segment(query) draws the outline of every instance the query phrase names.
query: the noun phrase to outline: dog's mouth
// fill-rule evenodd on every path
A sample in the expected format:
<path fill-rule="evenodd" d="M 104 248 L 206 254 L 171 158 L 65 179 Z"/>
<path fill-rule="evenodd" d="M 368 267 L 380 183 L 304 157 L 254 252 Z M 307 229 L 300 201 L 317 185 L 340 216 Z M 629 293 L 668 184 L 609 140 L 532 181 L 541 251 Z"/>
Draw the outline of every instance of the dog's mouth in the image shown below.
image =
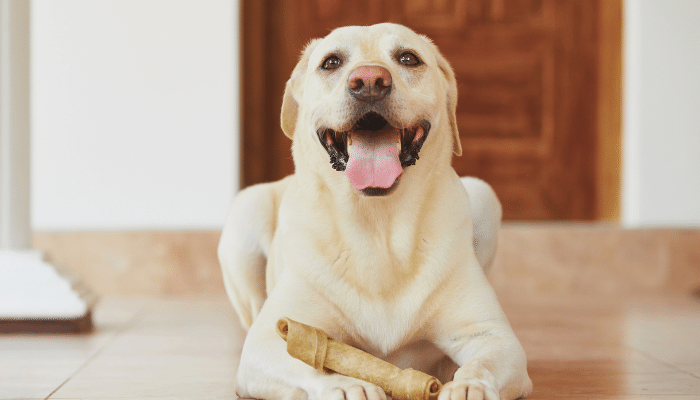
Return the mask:
<path fill-rule="evenodd" d="M 419 158 L 419 153 L 428 135 L 431 125 L 427 120 L 421 120 L 408 128 L 398 128 L 393 126 L 382 116 L 375 112 L 369 112 L 361 117 L 349 131 L 338 131 L 323 127 L 317 130 L 318 137 L 330 157 L 330 162 L 333 168 L 338 171 L 344 171 L 353 186 L 365 195 L 378 196 L 389 194 L 397 185 L 404 168 L 414 165 Z"/>

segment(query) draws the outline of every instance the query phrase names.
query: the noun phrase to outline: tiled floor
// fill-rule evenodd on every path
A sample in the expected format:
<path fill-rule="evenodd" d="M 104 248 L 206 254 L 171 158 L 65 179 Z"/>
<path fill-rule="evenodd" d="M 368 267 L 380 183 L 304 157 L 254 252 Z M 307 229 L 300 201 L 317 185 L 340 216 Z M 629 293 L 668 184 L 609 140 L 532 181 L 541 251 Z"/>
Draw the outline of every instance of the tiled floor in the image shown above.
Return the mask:
<path fill-rule="evenodd" d="M 88 335 L 40 335 L 36 336 L 0 335 L 0 399 L 235 399 L 233 380 L 244 333 L 227 301 L 223 298 L 131 299 L 106 298 L 98 306 L 95 313 L 96 331 Z M 668 399 L 681 400 L 700 399 L 700 299 L 670 295 L 621 300 L 612 297 L 586 296 L 535 297 L 502 292 L 501 302 L 528 355 L 530 375 L 535 385 L 534 399 Z"/>

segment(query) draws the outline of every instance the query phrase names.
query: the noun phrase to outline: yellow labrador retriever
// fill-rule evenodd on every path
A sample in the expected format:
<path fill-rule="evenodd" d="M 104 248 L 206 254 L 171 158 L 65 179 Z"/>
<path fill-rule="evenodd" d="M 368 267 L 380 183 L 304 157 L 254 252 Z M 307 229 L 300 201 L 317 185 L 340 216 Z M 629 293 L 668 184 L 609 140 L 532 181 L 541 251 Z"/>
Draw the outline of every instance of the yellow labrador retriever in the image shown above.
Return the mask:
<path fill-rule="evenodd" d="M 438 376 L 445 384 L 438 399 L 512 399 L 529 395 L 531 388 L 524 352 L 507 321 L 485 276 L 493 256 L 502 209 L 490 186 L 474 178 L 459 178 L 451 166 L 451 153 L 462 154 L 455 118 L 457 91 L 453 70 L 430 40 L 401 25 L 381 24 L 372 26 L 340 28 L 308 45 L 287 84 L 280 123 L 292 142 L 296 173 L 278 182 L 254 186 L 241 192 L 232 203 L 218 249 L 227 292 L 243 324 L 249 328 L 238 371 L 238 396 L 265 399 L 370 400 L 387 399 L 382 389 L 360 380 L 316 370 L 287 355 L 285 342 L 276 333 L 276 321 L 283 316 L 323 329 L 331 336 L 404 368 L 410 367 Z"/>

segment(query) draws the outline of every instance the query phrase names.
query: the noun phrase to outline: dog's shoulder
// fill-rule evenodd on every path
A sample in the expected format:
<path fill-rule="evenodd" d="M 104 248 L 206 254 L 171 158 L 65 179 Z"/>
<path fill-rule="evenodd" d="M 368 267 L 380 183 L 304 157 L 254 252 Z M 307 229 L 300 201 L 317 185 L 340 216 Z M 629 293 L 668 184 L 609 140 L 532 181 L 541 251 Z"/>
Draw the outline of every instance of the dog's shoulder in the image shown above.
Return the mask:
<path fill-rule="evenodd" d="M 224 245 L 229 244 L 234 245 L 234 241 L 230 242 L 226 240 L 229 236 L 244 240 L 248 245 L 253 239 L 263 250 L 267 254 L 277 223 L 279 206 L 284 193 L 293 176 L 293 174 L 279 181 L 254 185 L 240 191 L 231 204 L 223 230 L 221 244 Z"/>

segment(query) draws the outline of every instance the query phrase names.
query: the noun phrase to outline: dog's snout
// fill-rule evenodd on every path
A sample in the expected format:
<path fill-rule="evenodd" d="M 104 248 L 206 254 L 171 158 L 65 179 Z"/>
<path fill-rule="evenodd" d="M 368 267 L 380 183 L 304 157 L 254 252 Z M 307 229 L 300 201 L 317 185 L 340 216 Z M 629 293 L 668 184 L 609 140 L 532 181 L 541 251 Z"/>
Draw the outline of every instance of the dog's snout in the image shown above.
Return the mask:
<path fill-rule="evenodd" d="M 348 90 L 350 94 L 358 100 L 372 103 L 381 100 L 390 92 L 392 85 L 392 78 L 390 72 L 384 67 L 373 65 L 361 66 L 352 71 L 348 79 Z"/>

